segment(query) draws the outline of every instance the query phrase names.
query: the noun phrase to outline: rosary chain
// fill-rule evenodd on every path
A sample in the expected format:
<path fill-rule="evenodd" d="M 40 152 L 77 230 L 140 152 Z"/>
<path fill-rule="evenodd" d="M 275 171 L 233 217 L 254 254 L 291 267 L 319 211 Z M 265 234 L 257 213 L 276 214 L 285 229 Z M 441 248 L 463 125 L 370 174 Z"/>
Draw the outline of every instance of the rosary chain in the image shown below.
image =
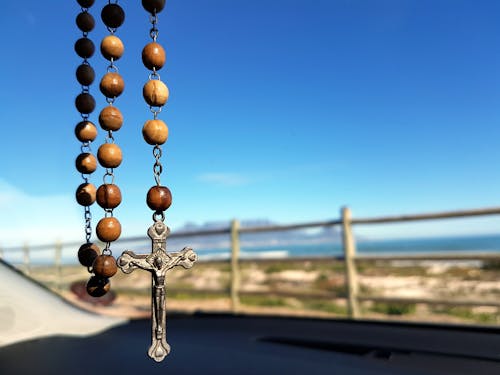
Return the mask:
<path fill-rule="evenodd" d="M 149 100 L 145 97 L 146 101 L 149 105 L 149 109 L 153 116 L 153 120 L 157 123 L 165 134 L 164 139 L 153 138 L 147 139 L 145 134 L 145 138 L 148 143 L 154 145 L 152 152 L 154 157 L 153 172 L 153 176 L 157 187 L 151 188 L 148 193 L 148 204 L 151 209 L 155 210 L 152 217 L 154 222 L 166 220 L 164 210 L 170 205 L 170 201 L 166 206 L 163 204 L 152 204 L 150 200 L 150 195 L 158 194 L 168 196 L 171 200 L 170 191 L 165 187 L 161 186 L 161 175 L 163 171 L 163 166 L 161 162 L 162 152 L 161 144 L 165 142 L 168 135 L 168 129 L 164 123 L 158 117 L 162 110 L 167 99 L 161 101 Z M 144 64 L 151 70 L 148 76 L 149 81 L 160 81 L 159 86 L 164 87 L 166 98 L 168 98 L 168 90 L 165 85 L 161 82 L 161 77 L 157 70 L 161 69 L 164 63 L 164 51 L 163 56 L 159 55 L 151 56 L 151 60 Z M 156 49 L 163 51 L 163 48 L 157 42 L 159 33 L 158 24 L 158 16 L 155 8 L 150 14 L 149 20 L 151 24 L 149 35 Z M 143 52 L 143 56 L 147 46 Z"/>
<path fill-rule="evenodd" d="M 121 150 L 115 143 L 114 131 L 118 130 L 121 126 L 113 122 L 117 116 L 121 117 L 121 113 L 114 105 L 117 98 L 123 92 L 124 86 L 123 80 L 119 73 L 118 67 L 115 63 L 123 53 L 123 42 L 115 35 L 118 28 L 123 23 L 125 16 L 123 10 L 117 1 L 108 0 L 102 10 L 101 17 L 110 34 L 101 41 L 101 52 L 104 58 L 109 61 L 106 71 L 101 80 L 100 89 L 108 105 L 101 113 L 110 113 L 102 117 L 113 119 L 108 121 L 100 119 L 101 127 L 107 132 L 104 142 L 99 148 L 98 155 L 99 163 L 105 170 L 103 177 L 103 183 L 100 188 L 104 193 L 104 198 L 98 202 L 104 211 L 104 217 L 99 221 L 97 235 L 106 245 L 101 254 L 112 257 L 111 244 L 121 235 L 121 225 L 114 216 L 114 209 L 121 201 L 121 193 L 114 183 L 115 177 L 114 169 L 120 165 L 122 156 Z M 108 229 L 101 229 L 99 224 Z M 112 231 L 109 226 L 113 227 Z"/>
<path fill-rule="evenodd" d="M 154 147 L 152 151 L 154 159 L 152 171 L 154 180 L 156 184 L 149 189 L 146 200 L 148 205 L 154 212 L 152 217 L 154 222 L 165 221 L 165 211 L 171 206 L 171 192 L 167 187 L 161 185 L 161 176 L 163 172 L 163 166 L 161 162 L 162 152 L 162 146 L 166 141 L 168 137 L 168 128 L 165 122 L 158 118 L 162 110 L 168 99 L 169 91 L 167 87 L 161 80 L 160 74 L 158 72 L 164 65 L 166 59 L 165 52 L 162 46 L 157 42 L 159 33 L 158 24 L 158 13 L 164 7 L 145 1 L 143 4 L 145 8 L 150 14 L 149 19 L 151 26 L 149 33 L 151 40 L 144 48 L 142 52 L 142 57 L 144 65 L 150 71 L 148 75 L 149 79 L 143 87 L 143 95 L 146 102 L 152 115 L 153 119 L 145 122 L 143 129 L 143 135 L 146 142 Z"/>
<path fill-rule="evenodd" d="M 84 226 L 85 242 L 78 251 L 78 258 L 81 264 L 86 267 L 89 272 L 91 272 L 93 258 L 91 254 L 97 255 L 98 248 L 90 242 L 92 235 L 92 215 L 90 207 L 95 201 L 95 186 L 89 182 L 91 174 L 96 170 L 96 161 L 95 157 L 92 153 L 91 144 L 97 135 L 97 130 L 94 124 L 89 121 L 90 115 L 94 110 L 95 106 L 95 101 L 93 97 L 90 93 L 90 87 L 94 80 L 94 72 L 88 59 L 94 54 L 94 44 L 88 37 L 89 33 L 94 27 L 94 20 L 92 16 L 89 12 L 89 7 L 80 6 L 81 11 L 76 18 L 77 27 L 82 31 L 82 36 L 75 44 L 75 52 L 83 59 L 76 71 L 76 78 L 81 87 L 80 93 L 75 100 L 75 104 L 76 108 L 80 114 L 82 121 L 77 124 L 75 128 L 75 134 L 77 138 L 81 143 L 80 152 L 76 160 L 76 169 L 80 172 L 83 183 L 77 188 L 76 195 L 77 202 L 84 207 Z M 76 1 L 81 5 L 86 3 L 79 0 Z"/>
<path fill-rule="evenodd" d="M 75 44 L 75 52 L 83 59 L 76 72 L 76 77 L 81 86 L 81 90 L 75 101 L 75 105 L 79 113 L 82 120 L 75 128 L 76 137 L 81 141 L 80 154 L 76 160 L 76 168 L 81 174 L 83 182 L 78 188 L 76 195 L 78 203 L 84 207 L 84 226 L 85 240 L 88 245 L 92 236 L 92 214 L 89 207 L 95 202 L 92 192 L 96 189 L 89 181 L 91 175 L 95 169 L 87 167 L 84 164 L 96 160 L 92 154 L 91 144 L 95 137 L 94 131 L 96 130 L 94 125 L 88 121 L 91 113 L 94 109 L 92 103 L 94 99 L 90 93 L 90 86 L 94 80 L 93 75 L 93 70 L 88 59 L 93 55 L 93 43 L 88 37 L 89 33 L 94 27 L 94 20 L 89 11 L 89 7 L 80 6 L 80 12 L 76 19 L 77 26 L 82 32 L 82 36 Z"/>

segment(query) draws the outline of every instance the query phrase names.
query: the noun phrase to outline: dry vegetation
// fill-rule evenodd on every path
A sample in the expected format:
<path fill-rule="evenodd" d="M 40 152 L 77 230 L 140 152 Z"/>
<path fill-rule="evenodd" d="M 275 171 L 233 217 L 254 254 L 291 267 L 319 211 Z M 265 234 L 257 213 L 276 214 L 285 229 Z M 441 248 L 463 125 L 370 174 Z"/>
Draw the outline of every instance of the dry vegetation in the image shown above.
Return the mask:
<path fill-rule="evenodd" d="M 325 259 L 316 259 L 305 261 L 268 260 L 259 262 L 249 261 L 241 263 L 241 312 L 257 314 L 270 314 L 327 317 L 347 317 L 346 294 L 343 263 Z M 386 261 L 375 264 L 359 263 L 358 268 L 361 294 L 371 296 L 404 297 L 409 298 L 480 299 L 486 301 L 498 301 L 500 296 L 500 264 L 496 263 L 435 261 L 431 262 Z M 71 284 L 88 278 L 88 274 L 83 267 L 69 266 L 59 270 L 52 268 L 33 268 L 30 274 L 36 279 L 62 294 L 66 298 L 87 308 L 110 314 L 140 317 L 149 315 L 150 303 L 150 275 L 144 272 L 137 271 L 129 275 L 119 274 L 112 279 L 112 287 L 118 297 L 108 306 L 81 301 L 69 291 Z M 198 263 L 192 270 L 176 269 L 171 271 L 168 277 L 168 309 L 188 312 L 199 311 L 229 311 L 231 307 L 228 295 L 230 275 L 230 268 L 227 262 Z M 363 318 L 434 322 L 480 324 L 500 324 L 499 308 L 494 307 L 468 307 L 404 303 L 384 303 L 362 302 Z"/>

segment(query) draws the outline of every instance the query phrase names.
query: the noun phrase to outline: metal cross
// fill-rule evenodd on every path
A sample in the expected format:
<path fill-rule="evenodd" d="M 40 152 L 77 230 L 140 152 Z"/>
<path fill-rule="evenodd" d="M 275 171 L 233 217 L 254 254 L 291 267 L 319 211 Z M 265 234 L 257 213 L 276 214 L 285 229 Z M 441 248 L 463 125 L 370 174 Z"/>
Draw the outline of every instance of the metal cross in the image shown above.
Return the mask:
<path fill-rule="evenodd" d="M 123 272 L 128 274 L 139 268 L 151 272 L 152 276 L 152 343 L 148 351 L 148 355 L 157 362 L 161 362 L 170 351 L 170 347 L 166 339 L 165 276 L 167 271 L 172 268 L 179 265 L 187 269 L 192 267 L 197 258 L 196 254 L 191 248 L 186 247 L 179 252 L 167 253 L 166 248 L 166 239 L 171 230 L 161 221 L 156 221 L 148 230 L 148 235 L 152 240 L 152 250 L 151 254 L 136 254 L 131 251 L 124 251 L 122 255 L 118 258 L 117 263 Z"/>

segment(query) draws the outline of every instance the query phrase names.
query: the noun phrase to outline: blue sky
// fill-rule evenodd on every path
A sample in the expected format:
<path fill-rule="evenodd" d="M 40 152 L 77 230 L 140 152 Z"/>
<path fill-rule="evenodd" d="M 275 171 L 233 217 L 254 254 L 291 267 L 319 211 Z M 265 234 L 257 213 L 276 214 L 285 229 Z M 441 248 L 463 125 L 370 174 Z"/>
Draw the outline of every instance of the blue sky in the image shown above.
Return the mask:
<path fill-rule="evenodd" d="M 332 0 L 328 1 L 258 0 L 250 2 L 222 0 L 170 0 L 159 18 L 160 40 L 167 52 L 167 66 L 160 72 L 172 95 L 161 117 L 169 124 L 170 138 L 165 146 L 163 182 L 172 189 L 174 202 L 166 217 L 173 230 L 188 222 L 200 223 L 215 220 L 266 218 L 282 223 L 337 218 L 340 206 L 350 205 L 356 217 L 496 206 L 500 203 L 500 109 L 499 1 L 431 0 Z M 72 102 L 80 90 L 73 73 L 80 62 L 72 47 L 80 33 L 73 22 L 79 11 L 76 1 L 24 1 L 22 7 L 13 1 L 0 4 L 0 22 L 3 56 L 0 60 L 2 141 L 0 176 L 0 245 L 24 241 L 48 242 L 56 238 L 83 238 L 82 209 L 72 199 L 80 178 L 73 165 L 80 146 L 72 134 L 79 117 Z M 124 162 L 115 172 L 124 200 L 114 213 L 122 222 L 125 235 L 142 235 L 150 222 L 150 212 L 144 203 L 145 192 L 153 184 L 151 147 L 142 140 L 141 127 L 151 117 L 140 91 L 148 76 L 139 56 L 148 39 L 148 17 L 138 1 L 122 1 L 127 19 L 117 34 L 125 42 L 126 54 L 117 62 L 127 87 L 116 103 L 125 116 L 125 125 L 115 136 L 124 153 Z M 499 219 L 484 219 L 463 226 L 469 231 L 496 232 Z M 90 11 L 99 23 L 90 35 L 97 45 L 106 32 L 98 18 L 104 1 L 97 1 Z M 106 61 L 98 53 L 90 60 L 99 77 L 105 72 Z M 399 232 L 422 235 L 441 231 L 432 225 Z M 101 109 L 105 103 L 95 82 L 91 89 Z M 102 172 L 93 174 L 93 183 L 100 184 Z M 103 211 L 94 206 L 95 223 Z M 93 150 L 104 140 L 102 131 Z M 98 110 L 90 117 L 97 123 Z"/>

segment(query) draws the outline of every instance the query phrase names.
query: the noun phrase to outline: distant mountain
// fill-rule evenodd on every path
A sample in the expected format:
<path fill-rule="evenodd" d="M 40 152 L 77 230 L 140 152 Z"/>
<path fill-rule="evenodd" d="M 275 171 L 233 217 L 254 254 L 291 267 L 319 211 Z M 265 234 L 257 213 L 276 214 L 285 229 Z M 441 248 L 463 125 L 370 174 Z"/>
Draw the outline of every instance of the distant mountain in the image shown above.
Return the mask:
<path fill-rule="evenodd" d="M 341 243 L 341 234 L 338 227 L 323 227 L 321 228 L 290 230 L 255 233 L 243 233 L 240 238 L 242 246 L 262 246 L 271 245 L 302 244 L 337 243 Z M 224 229 L 229 227 L 229 222 L 216 221 L 214 222 L 207 222 L 203 224 L 187 223 L 177 231 L 177 233 Z M 228 247 L 230 243 L 230 239 L 228 235 L 212 235 L 204 236 L 194 237 L 194 241 L 204 245 L 202 247 L 211 247 L 215 248 Z M 267 219 L 252 219 L 241 221 L 241 228 L 274 226 L 279 224 Z"/>

